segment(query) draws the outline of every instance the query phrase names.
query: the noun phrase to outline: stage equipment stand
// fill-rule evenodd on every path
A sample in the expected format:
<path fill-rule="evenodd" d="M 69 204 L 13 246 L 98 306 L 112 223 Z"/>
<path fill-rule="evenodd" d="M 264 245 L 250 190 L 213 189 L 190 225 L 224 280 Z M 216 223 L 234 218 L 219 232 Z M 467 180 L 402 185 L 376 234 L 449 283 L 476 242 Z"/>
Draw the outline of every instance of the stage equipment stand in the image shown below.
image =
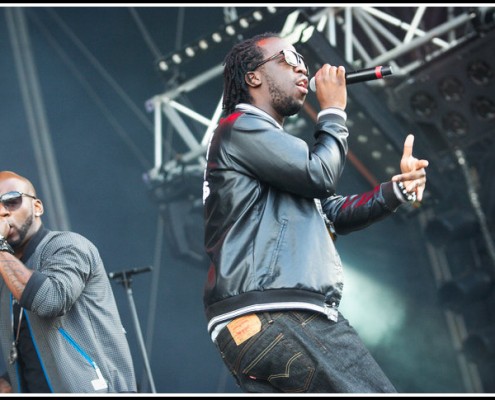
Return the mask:
<path fill-rule="evenodd" d="M 148 272 L 152 270 L 151 266 L 148 267 L 140 268 L 141 269 L 135 268 L 125 271 L 112 272 L 108 273 L 109 278 L 115 280 L 123 285 L 127 294 L 137 336 L 138 341 L 142 354 L 144 363 L 152 393 L 156 393 L 156 390 L 150 367 L 146 350 L 135 305 L 131 286 L 132 280 L 132 276 L 139 273 Z"/>

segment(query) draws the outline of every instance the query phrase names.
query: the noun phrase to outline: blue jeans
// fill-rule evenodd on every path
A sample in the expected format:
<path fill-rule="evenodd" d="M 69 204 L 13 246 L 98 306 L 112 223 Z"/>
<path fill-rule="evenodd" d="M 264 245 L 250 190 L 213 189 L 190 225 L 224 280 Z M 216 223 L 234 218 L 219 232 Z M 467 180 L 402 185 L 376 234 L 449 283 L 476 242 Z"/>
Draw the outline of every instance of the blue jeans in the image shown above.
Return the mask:
<path fill-rule="evenodd" d="M 339 322 L 332 322 L 324 315 L 310 311 L 294 310 L 256 313 L 261 322 L 261 330 L 237 346 L 228 328 L 223 328 L 217 337 L 216 344 L 225 363 L 240 387 L 244 392 L 271 393 L 283 392 L 288 393 L 397 393 L 396 389 L 385 375 L 354 330 L 339 312 Z"/>

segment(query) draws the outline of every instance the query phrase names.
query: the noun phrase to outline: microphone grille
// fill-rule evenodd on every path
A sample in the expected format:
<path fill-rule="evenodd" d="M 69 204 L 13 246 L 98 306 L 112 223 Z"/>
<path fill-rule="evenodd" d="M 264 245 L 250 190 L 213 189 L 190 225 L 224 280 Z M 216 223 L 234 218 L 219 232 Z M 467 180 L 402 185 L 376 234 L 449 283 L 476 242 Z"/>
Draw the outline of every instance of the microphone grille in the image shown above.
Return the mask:
<path fill-rule="evenodd" d="M 309 86 L 312 91 L 315 92 L 316 92 L 316 86 L 315 79 L 316 78 L 312 77 L 309 82 Z"/>

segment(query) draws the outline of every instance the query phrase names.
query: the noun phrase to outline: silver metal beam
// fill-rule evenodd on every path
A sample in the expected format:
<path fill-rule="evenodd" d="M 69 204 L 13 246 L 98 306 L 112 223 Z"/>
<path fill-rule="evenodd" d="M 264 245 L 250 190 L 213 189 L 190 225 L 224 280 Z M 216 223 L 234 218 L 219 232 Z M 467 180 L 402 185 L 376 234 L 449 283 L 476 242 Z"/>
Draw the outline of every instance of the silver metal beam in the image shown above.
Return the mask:
<path fill-rule="evenodd" d="M 296 11 L 288 15 L 281 34 L 289 40 L 296 38 L 301 40 L 310 29 L 316 29 L 324 34 L 330 44 L 334 47 L 344 44 L 342 52 L 350 65 L 361 65 L 366 67 L 388 63 L 394 65 L 394 75 L 403 76 L 433 60 L 438 56 L 462 43 L 476 32 L 471 22 L 476 15 L 466 7 L 461 8 L 465 11 L 455 17 L 452 6 L 442 21 L 437 14 L 435 26 L 428 24 L 426 18 L 432 7 L 406 7 L 409 11 L 407 20 L 402 20 L 376 7 L 354 7 L 330 7 L 322 8 L 309 17 L 309 21 L 299 22 L 300 13 Z M 173 101 L 181 93 L 191 92 L 204 83 L 220 75 L 223 68 L 219 65 L 171 90 L 154 98 L 148 103 L 164 112 L 179 134 L 189 145 L 192 150 L 184 155 L 184 161 L 190 162 L 199 156 L 204 163 L 204 150 L 221 113 L 221 98 L 212 118 L 202 117 Z M 479 371 L 476 366 L 466 360 L 461 348 L 461 342 L 466 330 L 463 317 L 446 310 L 446 323 L 456 350 L 458 362 L 466 392 L 483 392 Z M 426 243 L 436 281 L 440 283 L 450 277 L 449 265 L 439 250 Z M 200 145 L 182 120 L 176 110 L 208 126 Z M 424 49 L 424 58 L 411 60 L 403 56 L 419 49 Z M 173 160 L 166 165 L 166 169 L 173 170 L 177 165 L 177 161 Z M 457 29 L 465 33 L 458 38 L 453 30 Z M 373 46 L 364 47 L 365 40 L 371 41 Z M 366 38 L 358 34 L 357 29 L 364 31 Z M 404 32 L 404 37 L 398 37 L 397 30 Z M 161 141 L 157 137 L 156 144 L 161 146 Z M 161 128 L 156 131 L 156 134 L 161 134 Z M 419 217 L 426 218 L 426 214 Z"/>
<path fill-rule="evenodd" d="M 5 9 L 6 20 L 14 55 L 16 68 L 30 133 L 41 182 L 41 187 L 44 199 L 43 203 L 47 211 L 47 216 L 51 229 L 70 230 L 70 224 L 66 209 L 66 205 L 58 168 L 52 142 L 34 58 L 32 52 L 29 34 L 23 7 Z"/>

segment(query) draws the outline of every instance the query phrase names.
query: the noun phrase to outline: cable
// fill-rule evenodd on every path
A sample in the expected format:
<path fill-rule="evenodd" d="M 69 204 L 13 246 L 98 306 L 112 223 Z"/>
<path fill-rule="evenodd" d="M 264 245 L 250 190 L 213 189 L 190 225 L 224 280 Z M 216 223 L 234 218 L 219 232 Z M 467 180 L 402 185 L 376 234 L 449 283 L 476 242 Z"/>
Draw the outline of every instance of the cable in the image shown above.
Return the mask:
<path fill-rule="evenodd" d="M 149 33 L 134 7 L 130 7 L 129 10 L 139 29 L 142 35 L 145 42 L 148 46 L 156 60 L 162 58 L 163 56 L 158 47 L 154 43 Z"/>
<path fill-rule="evenodd" d="M 104 68 L 98 60 L 91 53 L 70 29 L 53 10 L 49 9 L 48 12 L 55 21 L 76 45 L 82 53 L 83 53 L 109 84 L 136 115 L 141 122 L 148 128 L 149 132 L 153 133 L 153 128 L 152 124 L 146 116 L 146 114 L 142 112 L 140 108 L 136 106 L 132 100 L 111 76 Z"/>
<path fill-rule="evenodd" d="M 75 65 L 67 54 L 55 40 L 48 30 L 35 15 L 30 14 L 29 17 L 38 27 L 61 58 L 64 63 L 66 64 L 100 110 L 122 139 L 128 146 L 146 170 L 152 165 L 148 159 L 132 141 L 128 133 L 125 131 L 109 109 L 104 103 L 96 92 L 82 74 L 80 73 Z"/>

